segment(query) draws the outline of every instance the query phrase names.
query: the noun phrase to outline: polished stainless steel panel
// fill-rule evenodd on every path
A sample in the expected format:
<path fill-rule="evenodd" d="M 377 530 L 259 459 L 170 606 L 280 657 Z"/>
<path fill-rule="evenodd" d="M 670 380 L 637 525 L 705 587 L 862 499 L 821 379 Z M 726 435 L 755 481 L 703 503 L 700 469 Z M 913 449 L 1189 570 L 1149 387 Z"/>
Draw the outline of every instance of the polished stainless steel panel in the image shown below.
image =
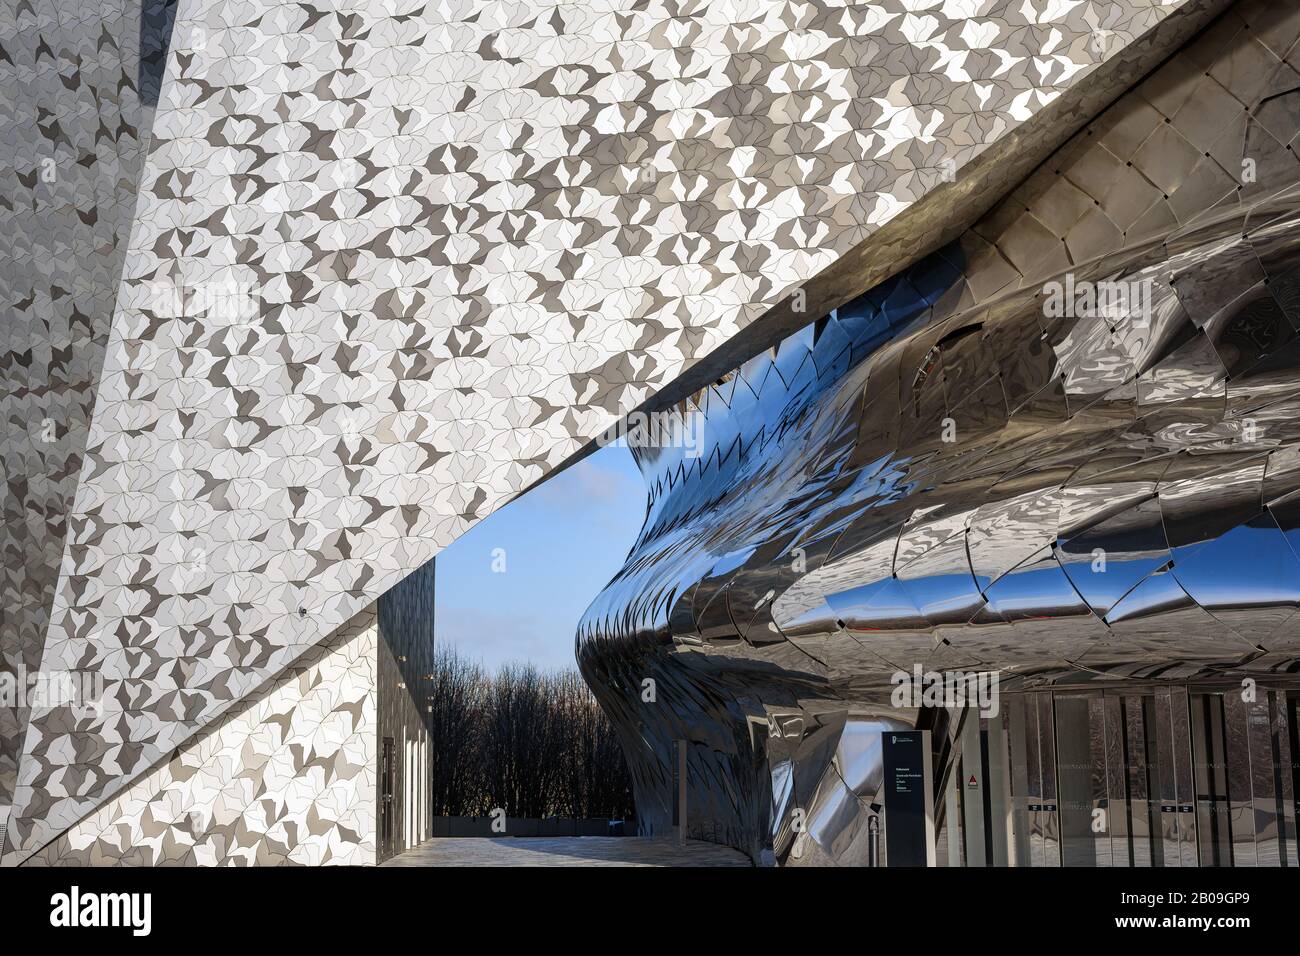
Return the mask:
<path fill-rule="evenodd" d="M 1095 734 L 1100 728 L 1103 753 L 1101 763 L 1093 771 L 1100 780 L 1099 790 L 1102 795 L 1099 802 L 1106 810 L 1105 817 L 1106 831 L 1098 836 L 1098 865 L 1130 867 L 1130 809 L 1126 793 L 1127 773 L 1125 726 L 1121 697 L 1107 692 L 1099 698 L 1093 697 L 1089 703 Z"/>
<path fill-rule="evenodd" d="M 1300 651 L 1300 401 L 1300 161 L 1276 135 L 1300 103 L 1298 73 L 1235 11 L 1189 57 L 1176 56 L 1134 88 L 950 245 L 834 309 L 678 406 L 704 425 L 699 457 L 678 448 L 635 449 L 649 491 L 645 524 L 625 566 L 592 605 L 579 628 L 578 661 L 600 700 L 633 739 L 669 740 L 684 726 L 709 728 L 691 755 L 700 810 L 754 854 L 770 848 L 778 861 L 860 862 L 858 835 L 871 808 L 830 741 L 853 714 L 936 730 L 935 769 L 945 779 L 980 777 L 994 750 L 950 729 L 967 700 L 909 694 L 929 675 L 997 672 L 1000 687 L 1026 695 L 1023 723 L 1012 713 L 1026 761 L 1023 783 L 1013 766 L 1013 820 L 1024 821 L 1028 862 L 1119 865 L 1283 860 L 1276 764 L 1264 767 L 1265 741 L 1223 689 L 1248 678 L 1266 686 L 1295 680 Z M 990 832 L 967 787 L 953 784 L 945 796 L 947 849 L 978 865 Z M 767 818 L 775 778 L 762 761 L 788 760 L 793 807 L 817 804 L 827 823 L 802 845 Z M 756 755 L 742 727 L 777 710 L 806 715 L 810 738 L 780 754 Z M 667 771 L 660 745 L 632 748 L 638 787 L 651 793 Z M 666 705 L 647 710 L 636 690 L 652 676 Z M 1279 821 L 1276 833 L 1258 819 L 1262 800 Z M 1300 33 L 1300 8 L 1275 14 Z M 1242 183 L 1244 159 L 1261 175 Z"/>
<path fill-rule="evenodd" d="M 1008 745 L 1006 719 L 1004 711 L 994 718 L 982 721 L 988 770 L 987 779 L 987 793 L 992 856 L 989 863 L 994 866 L 1008 866 L 1014 857 L 1013 806 L 1011 798 L 1011 784 L 1008 763 Z"/>
<path fill-rule="evenodd" d="M 1049 867 L 1061 866 L 1063 861 L 1061 817 L 1059 810 L 1056 735 L 1051 694 L 1036 694 L 1037 736 L 1042 802 L 1037 817 L 1036 832 L 1041 842 L 1042 854 L 1041 865 Z"/>
<path fill-rule="evenodd" d="M 1265 689 L 1255 688 L 1254 700 L 1245 701 L 1247 747 L 1256 862 L 1258 866 L 1280 866 L 1282 849 L 1280 845 L 1282 819 L 1277 780 L 1277 765 L 1269 694 Z"/>
<path fill-rule="evenodd" d="M 1198 824 L 1198 859 L 1202 866 L 1228 866 L 1233 864 L 1232 809 L 1228 794 L 1228 767 L 1224 749 L 1225 745 L 1224 708 L 1221 694 L 1199 693 L 1190 697 L 1194 758 L 1193 766 Z"/>
<path fill-rule="evenodd" d="M 1157 849 L 1152 823 L 1152 802 L 1149 790 L 1149 770 L 1147 756 L 1148 743 L 1145 710 L 1148 697 L 1132 694 L 1119 697 L 1117 702 L 1122 706 L 1124 723 L 1123 730 L 1125 783 L 1126 787 L 1128 845 L 1126 849 L 1132 866 L 1148 867 L 1153 865 L 1153 858 Z"/>
<path fill-rule="evenodd" d="M 1105 830 L 1099 835 L 1094 829 L 1098 819 L 1094 812 L 1105 808 L 1105 768 L 1104 731 L 1099 718 L 1094 724 L 1089 697 L 1058 695 L 1054 701 L 1061 850 L 1061 861 L 1063 866 L 1094 866 L 1099 864 L 1099 845 L 1104 846 L 1104 863 L 1109 866 L 1109 842 Z"/>
<path fill-rule="evenodd" d="M 1282 866 L 1285 818 L 1282 811 L 1279 765 L 1278 740 L 1274 735 L 1273 712 L 1273 695 L 1261 688 L 1256 688 L 1256 699 L 1247 703 L 1247 734 L 1251 756 L 1251 794 L 1255 808 L 1255 857 L 1257 866 Z"/>
<path fill-rule="evenodd" d="M 1033 864 L 1029 806 L 1031 798 L 1030 777 L 1035 779 L 1034 794 L 1039 790 L 1036 741 L 1032 745 L 1027 738 L 1026 715 L 1026 700 L 1024 695 L 1014 695 L 1004 702 L 1004 711 L 1007 717 L 1009 764 L 1009 779 L 1012 813 L 1012 859 L 1017 867 L 1027 867 Z M 1036 737 L 1036 718 L 1034 722 Z"/>
<path fill-rule="evenodd" d="M 1221 695 L 1224 717 L 1224 750 L 1227 767 L 1227 794 L 1230 812 L 1231 841 L 1234 866 L 1257 866 L 1256 828 L 1258 821 L 1257 807 L 1252 792 L 1252 781 L 1249 739 L 1250 733 L 1249 716 L 1250 710 L 1241 693 L 1228 691 Z"/>
<path fill-rule="evenodd" d="M 1279 863 L 1284 866 L 1293 867 L 1300 866 L 1300 860 L 1297 856 L 1296 805 L 1296 791 L 1294 775 L 1297 768 L 1296 756 L 1294 751 L 1295 741 L 1291 733 L 1289 691 L 1280 689 L 1269 692 L 1274 744 L 1274 765 L 1280 814 L 1279 827 Z"/>
<path fill-rule="evenodd" d="M 1197 799 L 1195 791 L 1193 759 L 1193 733 L 1191 724 L 1190 697 L 1184 688 L 1172 688 L 1168 690 L 1173 731 L 1174 772 L 1176 787 L 1180 862 L 1182 866 L 1195 866 L 1198 859 Z"/>
<path fill-rule="evenodd" d="M 1148 738 L 1153 744 L 1147 751 L 1154 761 L 1156 772 L 1154 776 L 1155 790 L 1152 795 L 1157 810 L 1155 831 L 1158 853 L 1152 864 L 1173 867 L 1181 866 L 1179 798 L 1177 784 L 1173 720 L 1170 693 L 1167 688 L 1157 688 L 1151 698 L 1151 712 L 1148 724 Z"/>

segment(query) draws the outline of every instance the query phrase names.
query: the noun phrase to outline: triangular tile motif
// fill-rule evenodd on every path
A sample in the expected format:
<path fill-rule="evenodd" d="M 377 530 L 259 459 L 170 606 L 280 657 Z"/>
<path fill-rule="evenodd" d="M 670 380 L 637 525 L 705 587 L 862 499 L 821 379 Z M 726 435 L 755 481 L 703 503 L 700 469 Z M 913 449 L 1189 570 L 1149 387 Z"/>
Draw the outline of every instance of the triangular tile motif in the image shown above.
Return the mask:
<path fill-rule="evenodd" d="M 28 865 L 197 865 L 370 864 L 376 862 L 376 722 L 375 665 L 378 636 L 373 608 L 306 653 L 255 697 L 241 702 L 173 755 L 131 783 L 130 787 L 78 822 L 28 860 Z"/>
<path fill-rule="evenodd" d="M 5 133 L 0 152 L 0 377 L 0 481 L 4 481 L 0 579 L 0 674 L 16 686 L 38 675 L 84 454 L 125 261 L 176 0 L 64 4 L 48 0 L 14 0 L 0 9 L 0 117 Z M 30 708 L 0 706 L 0 806 L 10 804 Z"/>

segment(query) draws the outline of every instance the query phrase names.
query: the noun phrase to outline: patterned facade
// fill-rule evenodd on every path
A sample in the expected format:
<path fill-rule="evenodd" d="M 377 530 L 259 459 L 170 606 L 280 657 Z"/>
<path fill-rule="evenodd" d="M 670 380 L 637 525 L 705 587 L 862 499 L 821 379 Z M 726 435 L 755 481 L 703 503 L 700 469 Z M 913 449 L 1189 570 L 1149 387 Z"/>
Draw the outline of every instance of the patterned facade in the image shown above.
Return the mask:
<path fill-rule="evenodd" d="M 934 730 L 937 764 L 952 796 L 946 839 L 958 845 L 960 780 L 981 783 L 980 751 L 1006 761 L 1002 725 L 977 722 L 959 707 L 900 705 L 893 691 L 913 673 L 1000 673 L 1003 689 L 1099 687 L 1090 699 L 1057 696 L 1054 738 L 1051 693 L 1016 702 L 1011 791 L 1025 817 L 1021 845 L 1069 862 L 1121 859 L 1120 849 L 1092 847 L 1088 815 L 1063 849 L 1056 825 L 1056 775 L 1046 757 L 1080 744 L 1101 774 L 1139 772 L 1106 748 L 1144 749 L 1143 726 L 1208 734 L 1196 752 L 1162 744 L 1170 794 L 1147 830 L 1202 859 L 1295 864 L 1294 672 L 1300 664 L 1300 429 L 1300 160 L 1300 12 L 1282 4 L 1242 2 L 1093 121 L 956 241 L 831 312 L 683 403 L 679 412 L 704 417 L 704 453 L 664 447 L 637 450 L 651 498 L 647 520 L 625 568 L 588 611 L 579 636 L 582 671 L 625 733 L 644 828 L 669 828 L 677 746 L 689 748 L 689 832 L 787 863 L 869 863 L 882 793 L 880 731 L 919 725 Z M 1227 764 L 1243 797 L 1199 821 L 1191 790 L 1224 804 L 1213 774 Z M 1158 780 L 1154 742 L 1138 796 L 1095 806 L 1151 805 Z M 966 816 L 965 859 L 985 859 L 980 820 Z M 1082 735 L 1067 740 L 1062 729 L 1082 699 Z M 1141 856 L 1126 832 L 1122 860 Z"/>
<path fill-rule="evenodd" d="M 376 860 L 377 780 L 376 662 L 380 644 L 374 611 L 363 614 L 302 656 L 258 694 L 210 726 L 99 809 L 76 823 L 27 861 L 27 865 L 124 866 L 300 865 L 373 864 Z"/>
<path fill-rule="evenodd" d="M 41 706 L 4 714 L 3 795 L 13 801 L 4 859 L 16 863 L 43 849 L 261 693 L 477 519 L 581 452 L 609 425 L 717 354 L 808 290 L 814 304 L 923 247 L 941 211 L 950 230 L 992 198 L 988 190 L 1170 50 L 1223 4 L 1174 0 L 902 3 L 431 3 L 415 0 L 281 4 L 243 0 L 57 5 L 51 0 L 20 0 L 0 23 L 0 62 L 16 137 L 5 150 L 9 247 L 0 275 L 9 316 L 4 347 L 6 668 L 92 674 L 104 684 L 96 713 Z"/>
<path fill-rule="evenodd" d="M 0 326 L 0 465 L 4 482 L 0 638 L 0 672 L 15 681 L 39 671 L 51 608 L 131 227 L 166 45 L 169 0 L 101 0 L 58 7 L 49 0 L 17 0 L 0 10 L 0 112 L 6 133 L 0 152 L 0 299 L 5 313 Z M 17 707 L 0 707 L 0 806 L 9 807 L 29 711 L 19 700 Z"/>

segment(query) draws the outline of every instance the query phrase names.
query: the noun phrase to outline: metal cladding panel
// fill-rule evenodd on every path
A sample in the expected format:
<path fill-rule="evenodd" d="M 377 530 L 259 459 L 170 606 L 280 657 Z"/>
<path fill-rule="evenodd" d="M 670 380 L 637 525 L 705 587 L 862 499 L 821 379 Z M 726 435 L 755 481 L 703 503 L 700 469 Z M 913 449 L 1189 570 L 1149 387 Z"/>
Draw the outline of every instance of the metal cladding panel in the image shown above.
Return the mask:
<path fill-rule="evenodd" d="M 875 790 L 850 788 L 834 743 L 852 723 L 943 719 L 899 691 L 915 674 L 990 673 L 1185 679 L 1198 673 L 1287 674 L 1300 652 L 1300 508 L 1300 163 L 1295 152 L 1300 112 L 1300 10 L 1256 2 L 1239 4 L 1098 117 L 955 242 L 828 314 L 684 403 L 679 413 L 700 418 L 695 443 L 637 449 L 651 497 L 647 521 L 624 569 L 589 609 L 579 630 L 582 671 L 624 733 L 644 827 L 661 828 L 669 742 L 692 741 L 694 833 L 789 863 L 864 862 Z M 653 707 L 639 695 L 646 678 L 659 688 Z M 794 812 L 835 825 L 793 827 Z"/>
<path fill-rule="evenodd" d="M 78 0 L 9 0 L 0 11 L 0 235 L 0 481 L 4 483 L 0 538 L 0 678 L 24 690 L 42 668 L 42 653 L 120 281 L 153 114 L 151 92 L 155 93 L 175 0 Z M 0 708 L 0 806 L 10 805 L 30 709 L 24 693 Z"/>
<path fill-rule="evenodd" d="M 90 429 L 59 474 L 63 503 L 6 510 L 6 568 L 19 564 L 28 527 L 51 555 L 62 550 L 57 588 L 26 628 L 46 670 L 91 671 L 105 680 L 103 716 L 73 719 L 61 709 L 36 708 L 24 739 L 8 842 L 18 857 L 36 850 L 341 626 L 472 523 L 582 450 L 603 430 L 803 283 L 943 188 L 977 195 L 985 179 L 962 174 L 998 146 L 1027 156 L 1052 138 L 1032 121 L 1100 77 L 1093 95 L 1125 80 L 1130 51 L 1158 52 L 1161 26 L 1209 5 L 1162 2 L 883 3 L 689 2 L 516 3 L 385 0 L 283 4 L 257 0 L 179 0 L 161 84 L 151 65 L 139 89 L 159 92 L 150 148 L 139 176 L 126 252 L 103 350 Z M 24 0 L 0 41 L 40 56 L 53 20 L 28 23 L 38 4 Z M 6 416 L 24 455 L 33 414 Z M 8 480 L 23 482 L 34 466 L 17 462 Z M 159 60 L 149 27 L 142 62 Z M 24 345 L 10 351 L 10 366 L 26 368 Z"/>
<path fill-rule="evenodd" d="M 370 865 L 377 862 L 377 747 L 379 738 L 377 667 L 380 635 L 373 607 L 308 651 L 255 695 L 238 703 L 172 754 L 27 859 L 26 866 L 189 866 Z"/>

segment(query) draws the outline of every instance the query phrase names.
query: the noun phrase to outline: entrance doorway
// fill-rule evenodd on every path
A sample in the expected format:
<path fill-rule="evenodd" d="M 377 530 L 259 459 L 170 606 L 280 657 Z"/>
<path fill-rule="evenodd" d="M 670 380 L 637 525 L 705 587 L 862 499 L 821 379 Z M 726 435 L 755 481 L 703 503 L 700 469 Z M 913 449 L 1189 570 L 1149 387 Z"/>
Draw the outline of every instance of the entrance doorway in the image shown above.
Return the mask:
<path fill-rule="evenodd" d="M 396 851 L 393 845 L 395 764 L 394 741 L 393 737 L 383 737 L 382 744 L 380 785 L 380 856 L 384 859 Z"/>
<path fill-rule="evenodd" d="M 996 865 L 1002 862 L 1001 837 L 1007 838 L 1006 864 L 1022 866 L 1297 866 L 1296 821 L 1300 784 L 1300 750 L 1296 719 L 1300 686 L 1209 685 L 1060 688 L 1004 694 L 1001 712 L 990 720 L 967 714 L 979 731 L 964 730 L 954 741 L 961 774 L 950 774 L 943 835 L 949 865 Z M 976 779 L 980 787 L 954 785 Z"/>

